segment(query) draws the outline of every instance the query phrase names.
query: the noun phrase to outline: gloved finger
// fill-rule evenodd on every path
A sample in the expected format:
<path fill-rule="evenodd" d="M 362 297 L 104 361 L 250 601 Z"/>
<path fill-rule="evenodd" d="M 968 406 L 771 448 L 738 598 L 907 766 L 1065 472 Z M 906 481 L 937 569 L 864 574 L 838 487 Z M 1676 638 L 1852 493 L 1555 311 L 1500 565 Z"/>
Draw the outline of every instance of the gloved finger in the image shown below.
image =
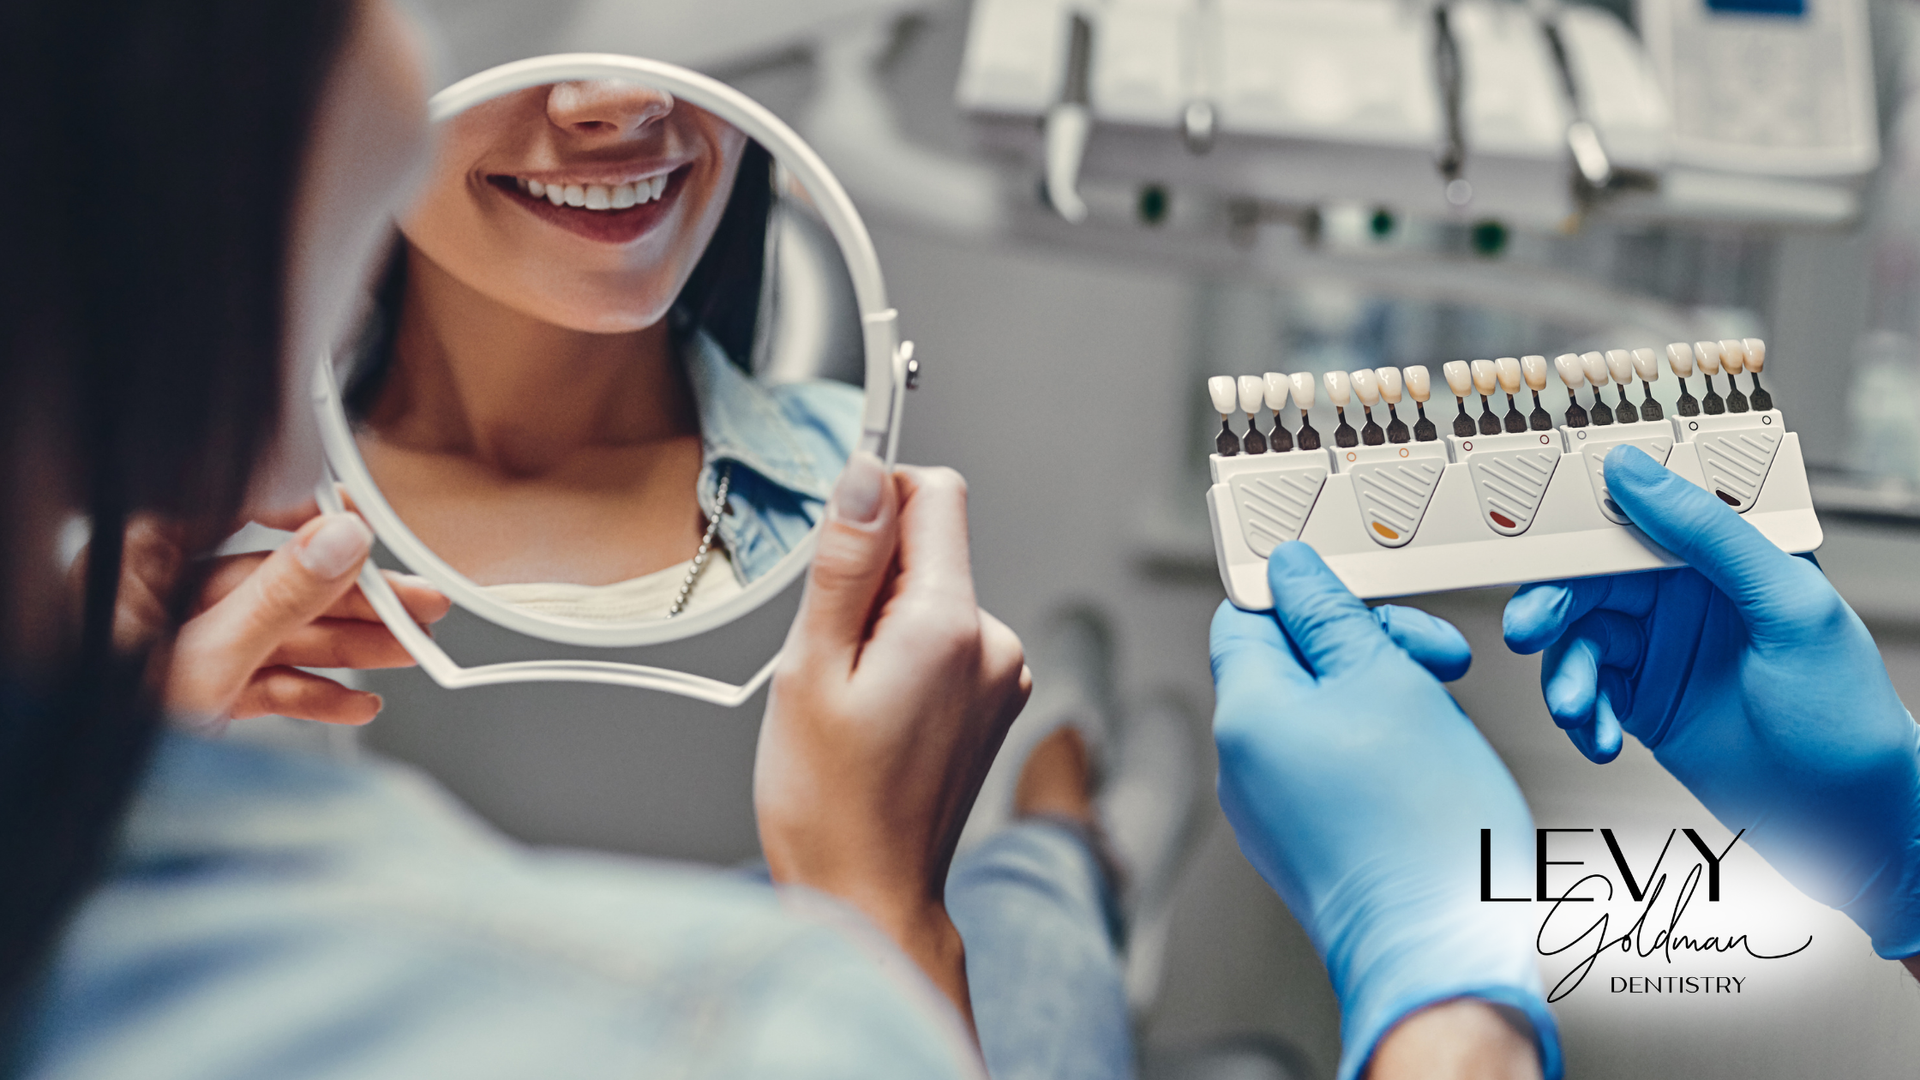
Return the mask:
<path fill-rule="evenodd" d="M 1574 621 L 1595 607 L 1604 596 L 1605 579 L 1576 579 L 1567 581 L 1541 582 L 1520 586 L 1503 611 L 1503 637 L 1510 650 L 1523 655 L 1539 652 L 1559 638 Z"/>
<path fill-rule="evenodd" d="M 1600 697 L 1609 694 L 1611 703 L 1625 708 L 1631 693 L 1621 672 L 1636 669 L 1644 648 L 1645 637 L 1637 618 L 1602 609 L 1585 615 L 1548 649 L 1542 663 L 1542 695 L 1556 724 L 1570 731 L 1586 727 L 1594 720 Z"/>
<path fill-rule="evenodd" d="M 1392 644 L 1371 611 L 1329 569 L 1312 547 L 1294 540 L 1276 546 L 1268 558 L 1268 578 L 1275 604 L 1273 612 L 1315 676 L 1325 677 L 1375 662 Z"/>
<path fill-rule="evenodd" d="M 1607 609 L 1641 617 L 1651 611 L 1658 594 L 1659 574 L 1633 573 L 1529 584 L 1518 589 L 1503 613 L 1503 635 L 1511 651 L 1524 655 L 1541 651 L 1566 632 L 1571 625 L 1592 610 Z"/>
<path fill-rule="evenodd" d="M 1268 677 L 1302 685 L 1310 684 L 1313 678 L 1274 616 L 1266 612 L 1245 612 L 1228 601 L 1223 601 L 1216 611 L 1210 630 L 1210 659 L 1216 690 L 1222 693 L 1252 677 Z"/>
<path fill-rule="evenodd" d="M 1585 757 L 1596 764 L 1606 764 L 1617 758 L 1624 744 L 1621 728 L 1610 707 L 1603 701 L 1597 704 L 1593 717 L 1586 723 L 1568 730 L 1569 738 Z"/>
<path fill-rule="evenodd" d="M 1591 721 L 1598 691 L 1598 667 L 1590 644 L 1568 635 L 1547 648 L 1543 658 L 1540 675 L 1543 699 L 1555 724 L 1563 729 L 1572 730 L 1586 725 Z"/>
<path fill-rule="evenodd" d="M 1602 707 L 1623 731 L 1627 729 L 1633 714 L 1634 688 L 1623 669 L 1606 664 L 1599 672 L 1596 716 Z"/>
<path fill-rule="evenodd" d="M 1470 645 L 1458 629 L 1449 622 L 1419 609 L 1394 605 L 1380 605 L 1372 609 L 1375 618 L 1390 639 L 1430 673 L 1443 682 L 1450 682 L 1465 676 L 1472 659 Z"/>
<path fill-rule="evenodd" d="M 1782 601 L 1797 594 L 1805 565 L 1776 547 L 1721 499 L 1658 464 L 1636 447 L 1621 445 L 1610 451 L 1604 465 L 1609 490 L 1625 514 L 1653 540 L 1687 562 L 1732 600 L 1750 629 L 1760 633 L 1783 618 Z"/>

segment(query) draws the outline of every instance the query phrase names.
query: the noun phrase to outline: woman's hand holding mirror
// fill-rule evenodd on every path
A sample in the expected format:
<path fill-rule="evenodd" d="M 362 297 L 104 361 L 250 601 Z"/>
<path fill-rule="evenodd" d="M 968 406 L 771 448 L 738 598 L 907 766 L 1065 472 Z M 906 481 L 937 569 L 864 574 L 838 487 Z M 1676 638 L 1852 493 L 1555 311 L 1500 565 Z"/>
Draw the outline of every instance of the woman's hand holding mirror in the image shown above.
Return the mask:
<path fill-rule="evenodd" d="M 845 899 L 877 923 L 948 994 L 963 1017 L 971 1017 L 961 942 L 944 908 L 945 881 L 959 836 L 994 756 L 1032 689 L 1018 636 L 976 604 L 970 566 L 964 481 L 950 469 L 903 468 L 889 475 L 875 456 L 854 454 L 834 493 L 801 606 L 773 682 L 756 758 L 755 803 L 763 849 L 776 882 L 809 886 Z"/>
<path fill-rule="evenodd" d="M 228 556 L 215 561 L 169 656 L 165 696 L 168 711 L 184 720 L 223 728 L 229 721 L 273 714 L 340 724 L 364 724 L 380 711 L 380 697 L 300 669 L 306 667 L 369 669 L 412 666 L 415 662 L 374 612 L 354 583 L 371 547 L 372 533 L 355 514 L 317 515 L 312 505 L 259 524 L 296 529 L 295 535 L 275 552 Z M 165 622 L 164 602 L 183 563 L 170 529 L 150 518 L 137 521 L 128 531 L 117 633 L 124 640 L 138 639 Z M 414 619 L 423 625 L 441 619 L 450 608 L 447 599 L 421 580 L 390 572 L 388 579 Z"/>

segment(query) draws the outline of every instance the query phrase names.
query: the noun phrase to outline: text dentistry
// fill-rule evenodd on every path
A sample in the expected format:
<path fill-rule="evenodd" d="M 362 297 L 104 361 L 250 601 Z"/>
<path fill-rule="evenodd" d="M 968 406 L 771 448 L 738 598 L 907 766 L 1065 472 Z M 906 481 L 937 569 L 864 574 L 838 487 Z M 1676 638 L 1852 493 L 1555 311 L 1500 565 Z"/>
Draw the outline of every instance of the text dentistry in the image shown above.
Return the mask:
<path fill-rule="evenodd" d="M 1628 977 L 1614 976 L 1609 979 L 1609 993 L 1647 994 L 1741 994 L 1746 977 L 1692 977 L 1674 976 Z"/>

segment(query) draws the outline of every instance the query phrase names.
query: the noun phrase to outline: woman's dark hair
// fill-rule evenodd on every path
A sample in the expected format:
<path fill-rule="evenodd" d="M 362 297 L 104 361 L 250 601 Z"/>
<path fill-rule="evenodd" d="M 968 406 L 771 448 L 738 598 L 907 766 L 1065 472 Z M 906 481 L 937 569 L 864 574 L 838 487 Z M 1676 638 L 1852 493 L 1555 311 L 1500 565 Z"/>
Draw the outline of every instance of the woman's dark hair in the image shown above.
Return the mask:
<path fill-rule="evenodd" d="M 706 249 L 669 313 L 669 327 L 677 341 L 703 328 L 737 366 L 750 371 L 759 315 L 773 197 L 773 158 L 757 140 L 747 140 L 728 201 Z M 357 419 L 370 414 L 392 366 L 391 344 L 405 294 L 406 270 L 405 240 L 397 240 L 374 295 L 369 321 L 355 347 L 356 361 L 343 394 L 346 411 Z"/>
<path fill-rule="evenodd" d="M 773 201 L 773 158 L 758 141 L 749 140 L 740 162 L 733 189 L 716 231 L 675 304 L 674 317 L 677 332 L 704 329 L 737 365 L 749 367 L 760 311 L 769 224 Z"/>
<path fill-rule="evenodd" d="M 32 992 L 68 917 L 101 871 L 159 728 L 149 657 L 115 644 L 114 625 L 125 530 L 131 515 L 158 512 L 177 525 L 189 552 L 206 550 L 238 510 L 278 421 L 291 211 L 317 101 L 352 21 L 356 0 L 7 0 L 0 13 L 0 140 L 10 162 L 0 173 L 0 881 L 0 1073 L 7 1070 Z M 22 583 L 50 571 L 36 560 L 46 524 L 21 508 L 63 501 L 84 514 L 92 539 L 72 612 L 29 613 Z M 52 614 L 53 638 L 23 631 L 35 614 Z M 182 581 L 169 598 L 176 623 L 194 582 Z"/>

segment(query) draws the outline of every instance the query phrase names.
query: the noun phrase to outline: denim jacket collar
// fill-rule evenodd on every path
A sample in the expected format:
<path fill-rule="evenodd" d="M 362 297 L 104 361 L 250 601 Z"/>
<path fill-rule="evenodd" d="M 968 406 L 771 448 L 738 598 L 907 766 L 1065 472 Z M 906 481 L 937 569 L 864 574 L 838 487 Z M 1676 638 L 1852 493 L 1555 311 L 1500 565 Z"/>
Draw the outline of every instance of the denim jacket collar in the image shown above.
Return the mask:
<path fill-rule="evenodd" d="M 791 422 L 770 391 L 737 367 L 703 330 L 696 332 L 685 346 L 685 360 L 698 410 L 707 469 L 727 460 L 745 466 L 771 482 L 807 498 L 824 502 L 830 495 L 835 477 L 822 477 L 808 453 L 792 435 Z"/>

